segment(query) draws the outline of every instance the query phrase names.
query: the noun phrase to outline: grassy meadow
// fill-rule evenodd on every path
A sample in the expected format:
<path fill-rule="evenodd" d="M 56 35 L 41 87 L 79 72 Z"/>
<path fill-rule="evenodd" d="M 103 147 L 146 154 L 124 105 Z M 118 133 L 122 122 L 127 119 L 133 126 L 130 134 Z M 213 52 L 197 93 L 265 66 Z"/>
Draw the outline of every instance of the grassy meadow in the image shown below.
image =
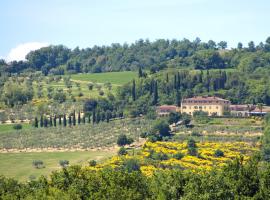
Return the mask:
<path fill-rule="evenodd" d="M 122 85 L 128 82 L 137 77 L 137 72 L 129 71 L 124 71 L 122 72 L 107 72 L 103 73 L 81 74 L 77 74 L 71 75 L 71 79 L 74 80 L 88 82 L 105 83 L 109 82 L 114 85 Z"/>
<path fill-rule="evenodd" d="M 14 177 L 21 181 L 25 181 L 29 180 L 30 176 L 37 178 L 42 175 L 48 176 L 52 171 L 58 170 L 61 168 L 59 164 L 59 160 L 68 160 L 71 165 L 75 165 L 78 164 L 83 165 L 87 165 L 87 161 L 94 160 L 99 161 L 107 158 L 115 154 L 114 152 L 110 151 L 79 151 L 75 152 L 46 152 L 24 153 L 25 152 L 17 153 L 0 153 L 0 158 L 1 162 L 0 169 L 0 175 L 4 175 L 8 177 Z M 43 160 L 45 168 L 35 169 L 32 165 L 33 160 Z"/>
<path fill-rule="evenodd" d="M 17 131 L 13 128 L 15 124 L 0 124 L 0 134 L 6 132 L 13 131 Z M 26 123 L 22 123 L 22 129 L 28 129 L 32 128 L 31 124 Z M 16 130 L 19 131 L 21 130 Z"/>

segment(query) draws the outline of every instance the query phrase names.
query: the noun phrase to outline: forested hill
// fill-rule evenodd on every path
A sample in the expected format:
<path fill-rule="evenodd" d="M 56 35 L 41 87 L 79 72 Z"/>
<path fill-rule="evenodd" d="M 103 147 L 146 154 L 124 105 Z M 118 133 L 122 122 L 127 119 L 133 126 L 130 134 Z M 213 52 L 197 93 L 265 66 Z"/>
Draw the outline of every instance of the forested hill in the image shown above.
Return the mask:
<path fill-rule="evenodd" d="M 217 43 L 211 40 L 202 43 L 198 37 L 193 42 L 186 39 L 180 40 L 167 40 L 161 39 L 153 42 L 141 39 L 132 44 L 113 44 L 110 46 L 95 46 L 91 48 L 82 49 L 76 48 L 72 50 L 61 45 L 45 47 L 35 51 L 30 52 L 26 57 L 26 61 L 6 63 L 4 60 L 0 60 L 0 68 L 1 72 L 16 73 L 31 69 L 41 71 L 46 75 L 50 73 L 55 74 L 90 72 L 99 73 L 97 72 L 112 71 L 139 70 L 137 68 L 147 69 L 154 72 L 164 68 L 184 68 L 207 69 L 213 69 L 236 68 L 246 72 L 251 72 L 260 67 L 270 67 L 270 37 L 268 37 L 265 42 L 255 45 L 253 41 L 249 42 L 247 47 L 243 47 L 243 44 L 239 42 L 236 48 L 227 49 L 227 42 L 223 41 Z"/>

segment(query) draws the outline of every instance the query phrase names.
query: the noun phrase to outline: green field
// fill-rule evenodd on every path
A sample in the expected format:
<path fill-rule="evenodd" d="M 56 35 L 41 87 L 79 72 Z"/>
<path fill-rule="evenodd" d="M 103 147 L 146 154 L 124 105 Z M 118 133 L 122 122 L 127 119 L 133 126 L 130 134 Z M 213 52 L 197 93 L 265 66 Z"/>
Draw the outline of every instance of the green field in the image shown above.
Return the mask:
<path fill-rule="evenodd" d="M 91 82 L 103 83 L 110 82 L 111 84 L 120 85 L 127 83 L 138 76 L 136 72 L 129 71 L 125 71 L 123 72 L 111 72 L 101 73 L 83 74 L 77 74 L 71 75 L 71 79 L 74 80 L 84 81 Z"/>
<path fill-rule="evenodd" d="M 0 169 L 0 175 L 4 175 L 8 177 L 13 177 L 21 181 L 25 181 L 29 180 L 29 177 L 32 176 L 37 178 L 42 175 L 46 176 L 55 170 L 59 170 L 61 168 L 59 164 L 59 160 L 68 160 L 71 165 L 78 164 L 82 165 L 86 165 L 88 160 L 95 160 L 99 161 L 114 155 L 114 152 L 104 151 L 83 151 L 81 152 L 52 152 L 30 153 L 0 153 L 0 158 L 1 162 Z M 32 166 L 32 160 L 41 160 L 44 162 L 45 168 L 37 169 Z"/>
<path fill-rule="evenodd" d="M 16 124 L 0 124 L 0 134 L 4 132 L 11 131 L 17 131 L 15 130 L 14 130 L 13 126 Z M 32 127 L 30 124 L 23 123 L 22 126 L 23 126 L 22 129 L 28 129 Z"/>

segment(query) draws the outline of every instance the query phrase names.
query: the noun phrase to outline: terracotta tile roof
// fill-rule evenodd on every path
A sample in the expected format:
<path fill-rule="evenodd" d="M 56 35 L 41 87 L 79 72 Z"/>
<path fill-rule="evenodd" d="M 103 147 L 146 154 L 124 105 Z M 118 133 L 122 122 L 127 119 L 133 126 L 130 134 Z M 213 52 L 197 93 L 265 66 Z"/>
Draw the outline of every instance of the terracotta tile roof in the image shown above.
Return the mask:
<path fill-rule="evenodd" d="M 198 104 L 207 104 L 220 103 L 224 103 L 229 104 L 230 102 L 229 100 L 223 99 L 219 97 L 211 96 L 195 96 L 197 97 L 187 98 L 182 100 L 182 103 L 187 104 L 195 104 L 193 103 Z"/>
<path fill-rule="evenodd" d="M 176 111 L 177 110 L 177 106 L 169 105 L 161 105 L 163 106 L 158 106 L 157 109 L 159 111 L 161 111 L 166 112 L 164 111 L 169 112 Z"/>

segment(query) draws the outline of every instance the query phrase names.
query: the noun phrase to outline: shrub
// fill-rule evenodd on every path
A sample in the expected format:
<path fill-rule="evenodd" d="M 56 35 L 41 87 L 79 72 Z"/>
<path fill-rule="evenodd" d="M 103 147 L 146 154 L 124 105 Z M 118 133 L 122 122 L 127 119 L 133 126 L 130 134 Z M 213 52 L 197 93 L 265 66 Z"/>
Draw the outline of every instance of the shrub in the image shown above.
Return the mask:
<path fill-rule="evenodd" d="M 22 125 L 20 124 L 15 124 L 14 126 L 13 124 L 13 129 L 18 130 L 22 129 Z"/>
<path fill-rule="evenodd" d="M 223 150 L 217 149 L 214 154 L 216 158 L 217 157 L 223 157 L 224 156 L 224 152 L 222 151 Z"/>
<path fill-rule="evenodd" d="M 136 159 L 128 159 L 126 160 L 125 160 L 123 164 L 123 168 L 130 173 L 130 172 L 135 171 L 140 171 L 140 164 L 138 160 Z"/>
<path fill-rule="evenodd" d="M 148 134 L 147 132 L 144 132 L 140 133 L 140 135 L 141 138 L 145 138 L 149 135 Z"/>
<path fill-rule="evenodd" d="M 134 142 L 135 141 L 131 138 L 128 138 L 126 135 L 122 134 L 118 136 L 117 142 L 118 146 L 124 146 L 128 144 L 128 145 Z"/>
<path fill-rule="evenodd" d="M 151 131 L 151 133 L 155 134 L 157 133 L 162 137 L 171 135 L 170 134 L 170 130 L 169 125 L 166 121 L 162 120 L 158 120 L 154 125 Z"/>
<path fill-rule="evenodd" d="M 118 152 L 118 155 L 126 155 L 127 154 L 127 150 L 123 147 L 121 147 Z"/>
<path fill-rule="evenodd" d="M 89 166 L 93 166 L 92 167 L 96 166 L 97 162 L 94 160 L 90 160 L 89 162 Z"/>
<path fill-rule="evenodd" d="M 173 157 L 174 158 L 178 160 L 180 160 L 185 156 L 183 154 L 179 152 L 179 153 L 174 154 Z"/>
<path fill-rule="evenodd" d="M 33 160 L 32 165 L 36 168 L 38 169 L 46 167 L 44 165 L 44 164 L 42 160 Z"/>
<path fill-rule="evenodd" d="M 168 158 L 169 158 L 167 154 L 163 153 L 159 152 L 161 153 L 159 153 L 152 151 L 150 152 L 150 156 L 148 156 L 154 160 L 168 160 Z"/>
<path fill-rule="evenodd" d="M 202 136 L 202 134 L 198 132 L 194 131 L 192 131 L 191 136 L 200 137 Z"/>
<path fill-rule="evenodd" d="M 67 167 L 69 165 L 69 161 L 67 160 L 60 160 L 59 163 L 60 166 L 63 167 Z"/>

